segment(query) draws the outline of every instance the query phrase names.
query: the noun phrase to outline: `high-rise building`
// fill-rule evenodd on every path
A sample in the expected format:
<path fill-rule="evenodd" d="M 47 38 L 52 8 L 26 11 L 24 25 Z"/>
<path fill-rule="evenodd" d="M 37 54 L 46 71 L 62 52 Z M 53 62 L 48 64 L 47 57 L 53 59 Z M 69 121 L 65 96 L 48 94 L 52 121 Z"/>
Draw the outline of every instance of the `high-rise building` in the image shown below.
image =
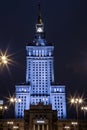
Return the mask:
<path fill-rule="evenodd" d="M 41 16 L 40 5 L 39 8 L 39 13 L 36 25 L 35 36 L 33 41 L 32 44 L 30 44 L 26 45 L 26 83 L 24 84 L 20 84 L 15 86 L 15 95 L 17 99 L 21 98 L 21 102 L 15 103 L 15 115 L 17 118 L 21 118 L 24 117 L 24 110 L 26 110 L 30 109 L 30 105 L 39 105 L 37 104 L 41 102 L 45 105 L 52 105 L 52 110 L 57 110 L 57 116 L 59 119 L 66 118 L 66 99 L 65 86 L 60 85 L 56 85 L 54 79 L 54 46 L 51 44 L 47 43 L 46 39 L 45 38 L 45 34 L 43 21 Z"/>

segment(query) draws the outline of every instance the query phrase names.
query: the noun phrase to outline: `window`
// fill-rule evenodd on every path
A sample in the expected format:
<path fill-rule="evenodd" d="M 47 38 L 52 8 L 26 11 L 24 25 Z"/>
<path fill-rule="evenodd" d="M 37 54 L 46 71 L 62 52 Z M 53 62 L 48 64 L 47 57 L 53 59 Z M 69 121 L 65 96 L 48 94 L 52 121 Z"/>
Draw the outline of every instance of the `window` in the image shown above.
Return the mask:
<path fill-rule="evenodd" d="M 29 52 L 29 56 L 31 56 L 31 52 Z"/>
<path fill-rule="evenodd" d="M 38 56 L 38 50 L 36 50 L 36 56 Z"/>

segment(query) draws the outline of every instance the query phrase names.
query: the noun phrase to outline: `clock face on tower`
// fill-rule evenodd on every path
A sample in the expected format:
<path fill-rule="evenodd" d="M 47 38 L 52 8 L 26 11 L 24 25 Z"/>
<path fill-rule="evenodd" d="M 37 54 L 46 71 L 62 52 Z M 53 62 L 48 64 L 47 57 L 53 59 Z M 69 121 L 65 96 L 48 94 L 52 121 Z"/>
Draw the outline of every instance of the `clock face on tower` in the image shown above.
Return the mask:
<path fill-rule="evenodd" d="M 43 31 L 42 27 L 38 27 L 37 30 L 37 32 L 43 32 Z"/>

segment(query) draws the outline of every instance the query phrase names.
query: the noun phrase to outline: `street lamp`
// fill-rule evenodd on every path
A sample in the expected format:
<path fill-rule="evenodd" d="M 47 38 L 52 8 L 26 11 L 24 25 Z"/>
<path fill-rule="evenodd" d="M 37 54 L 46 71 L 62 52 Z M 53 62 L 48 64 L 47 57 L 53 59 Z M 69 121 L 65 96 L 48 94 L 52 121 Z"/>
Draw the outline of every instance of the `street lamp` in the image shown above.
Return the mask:
<path fill-rule="evenodd" d="M 83 102 L 83 99 L 78 97 L 79 98 L 71 98 L 70 102 L 72 102 L 70 103 L 76 107 L 77 120 L 78 122 L 78 110 L 79 104 L 80 106 Z"/>
<path fill-rule="evenodd" d="M 8 62 L 7 56 L 3 55 L 2 57 L 1 55 L 1 63 L 5 64 L 9 63 Z"/>
<path fill-rule="evenodd" d="M 4 65 L 8 63 L 8 57 L 7 56 L 2 54 L 0 57 L 0 65 Z"/>
<path fill-rule="evenodd" d="M 84 119 L 87 111 L 87 106 L 82 106 L 81 109 L 84 113 Z"/>
<path fill-rule="evenodd" d="M 1 105 L 0 103 L 0 118 L 2 118 L 4 114 L 4 112 L 9 108 L 7 106 L 2 103 Z"/>
<path fill-rule="evenodd" d="M 12 54 L 8 55 L 7 53 L 7 49 L 4 53 L 0 50 L 0 65 L 4 65 L 2 66 L 6 65 L 8 68 L 8 64 L 13 64 L 15 62 L 11 59 L 9 58 L 13 55 Z"/>
<path fill-rule="evenodd" d="M 71 124 L 74 128 L 74 130 L 75 130 L 78 124 L 78 122 L 74 121 L 75 122 L 71 122 Z"/>
<path fill-rule="evenodd" d="M 8 107 L 6 106 L 0 106 L 0 111 L 3 111 L 8 109 Z"/>
<path fill-rule="evenodd" d="M 20 100 L 22 99 L 18 98 L 11 97 L 10 99 L 10 103 L 16 103 L 14 102 L 19 103 L 22 101 Z"/>

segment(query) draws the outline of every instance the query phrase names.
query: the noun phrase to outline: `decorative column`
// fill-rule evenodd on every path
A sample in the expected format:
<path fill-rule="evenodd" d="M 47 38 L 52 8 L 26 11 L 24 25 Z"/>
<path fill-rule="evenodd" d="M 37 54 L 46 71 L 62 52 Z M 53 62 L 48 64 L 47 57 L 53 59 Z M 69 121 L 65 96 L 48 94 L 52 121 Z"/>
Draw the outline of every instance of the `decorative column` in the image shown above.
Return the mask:
<path fill-rule="evenodd" d="M 44 130 L 44 125 L 42 125 L 42 130 Z"/>
<path fill-rule="evenodd" d="M 35 123 L 33 126 L 33 130 L 35 130 Z"/>
<path fill-rule="evenodd" d="M 48 123 L 47 125 L 47 130 L 48 130 Z"/>
<path fill-rule="evenodd" d="M 38 130 L 40 130 L 40 127 L 38 123 Z"/>

